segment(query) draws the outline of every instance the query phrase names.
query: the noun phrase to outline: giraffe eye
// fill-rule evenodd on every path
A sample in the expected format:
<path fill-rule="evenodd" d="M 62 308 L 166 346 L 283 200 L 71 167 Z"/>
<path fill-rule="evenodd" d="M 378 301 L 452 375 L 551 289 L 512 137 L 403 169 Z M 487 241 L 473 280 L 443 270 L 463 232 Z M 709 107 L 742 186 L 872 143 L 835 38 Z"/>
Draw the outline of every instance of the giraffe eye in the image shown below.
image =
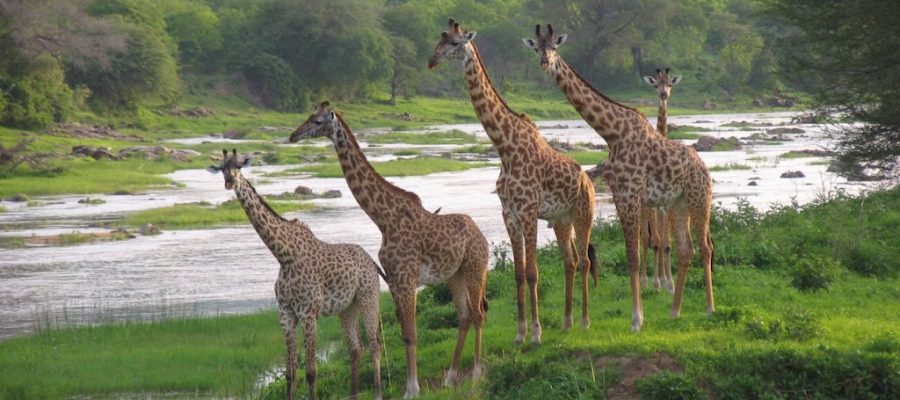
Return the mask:
<path fill-rule="evenodd" d="M 317 125 L 321 125 L 324 121 L 321 119 L 317 119 L 313 122 Z"/>

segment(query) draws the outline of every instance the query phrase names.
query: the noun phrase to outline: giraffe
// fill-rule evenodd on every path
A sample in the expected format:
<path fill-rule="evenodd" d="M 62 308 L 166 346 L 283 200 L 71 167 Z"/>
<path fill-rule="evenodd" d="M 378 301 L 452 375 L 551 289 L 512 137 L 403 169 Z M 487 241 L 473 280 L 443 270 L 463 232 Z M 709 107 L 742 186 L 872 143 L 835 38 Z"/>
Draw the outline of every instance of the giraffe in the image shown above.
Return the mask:
<path fill-rule="evenodd" d="M 555 51 L 566 41 L 567 35 L 554 36 L 552 26 L 548 24 L 548 34 L 542 35 L 540 24 L 536 28 L 536 38 L 523 38 L 525 45 L 538 53 L 541 66 L 550 75 L 569 101 L 585 120 L 608 143 L 610 155 L 603 169 L 603 177 L 611 189 L 618 216 L 622 224 L 631 279 L 632 304 L 631 331 L 639 331 L 643 324 L 643 309 L 641 299 L 639 274 L 640 258 L 639 249 L 640 213 L 643 206 L 668 208 L 676 240 L 678 263 L 678 275 L 670 314 L 674 318 L 679 318 L 687 271 L 695 253 L 690 232 L 692 227 L 700 249 L 701 261 L 704 270 L 707 306 L 707 313 L 711 315 L 715 312 L 712 282 L 713 245 L 709 229 L 710 210 L 712 198 L 712 179 L 706 166 L 695 151 L 677 141 L 669 141 L 655 131 L 642 113 L 612 100 L 593 87 L 567 64 Z"/>
<path fill-rule="evenodd" d="M 306 224 L 295 219 L 288 221 L 275 212 L 255 190 L 249 181 L 242 176 L 240 169 L 249 165 L 250 158 L 239 158 L 234 148 L 231 155 L 223 149 L 223 163 L 207 168 L 212 173 L 223 172 L 226 190 L 233 190 L 237 198 L 259 236 L 281 264 L 275 287 L 280 322 L 287 348 L 286 374 L 288 398 L 293 399 L 297 383 L 296 371 L 298 367 L 296 329 L 299 321 L 304 338 L 306 362 L 306 379 L 309 386 L 309 399 L 316 399 L 316 333 L 317 319 L 321 316 L 338 315 L 350 350 L 351 366 L 351 398 L 357 398 L 360 354 L 359 319 L 361 313 L 374 365 L 375 399 L 381 399 L 379 302 L 380 290 L 378 276 L 381 272 L 370 256 L 359 245 L 326 243 L 317 239 Z"/>
<path fill-rule="evenodd" d="M 654 261 L 656 265 L 653 282 L 654 289 L 659 290 L 663 283 L 670 294 L 674 293 L 674 285 L 671 275 L 671 238 L 667 211 L 663 209 L 649 209 L 645 207 L 642 212 L 642 233 L 646 233 L 643 227 L 649 227 L 651 235 L 646 239 L 642 238 L 641 273 L 641 279 L 642 285 L 647 285 L 647 251 L 648 243 L 655 251 Z M 657 117 L 657 130 L 664 138 L 668 138 L 667 108 L 668 100 L 671 95 L 672 87 L 681 82 L 682 75 L 670 76 L 670 68 L 665 68 L 664 72 L 656 68 L 656 76 L 644 76 L 642 80 L 655 87 L 659 100 L 659 105 Z M 662 276 L 662 283 L 659 277 Z"/>
<path fill-rule="evenodd" d="M 482 326 L 487 308 L 485 293 L 487 267 L 489 256 L 487 241 L 470 216 L 460 214 L 440 214 L 423 209 L 419 196 L 391 184 L 377 173 L 367 160 L 349 127 L 340 114 L 329 110 L 327 102 L 321 104 L 316 112 L 290 136 L 290 141 L 295 142 L 303 138 L 327 137 L 333 142 L 348 185 L 359 205 L 380 229 L 383 237 L 379 258 L 384 269 L 387 282 L 396 305 L 407 357 L 407 384 L 405 397 L 416 397 L 419 392 L 416 361 L 416 289 L 422 284 L 431 284 L 447 281 L 451 291 L 459 322 L 458 338 L 450 368 L 444 382 L 447 387 L 457 384 L 460 358 L 470 325 L 474 325 L 474 356 L 473 379 L 480 379 L 482 373 L 481 358 Z"/>
<path fill-rule="evenodd" d="M 535 124 L 524 115 L 513 111 L 492 85 L 473 39 L 477 33 L 461 31 L 458 23 L 450 18 L 448 31 L 444 31 L 429 62 L 429 68 L 433 68 L 442 61 L 450 59 L 462 59 L 468 91 L 476 113 L 492 142 L 497 149 L 501 160 L 501 171 L 496 184 L 497 192 L 502 204 L 504 222 L 510 238 L 514 259 L 517 289 L 518 322 L 516 343 L 522 343 L 526 334 L 525 309 L 525 286 L 527 282 L 530 297 L 532 332 L 531 342 L 538 345 L 541 341 L 541 328 L 538 308 L 536 246 L 537 219 L 547 220 L 553 228 L 564 259 L 566 282 L 564 331 L 572 327 L 573 288 L 577 262 L 582 272 L 582 328 L 588 329 L 588 272 L 592 273 L 596 286 L 597 270 L 593 246 L 589 244 L 595 206 L 595 196 L 593 184 L 577 162 L 551 148 L 541 136 Z"/>

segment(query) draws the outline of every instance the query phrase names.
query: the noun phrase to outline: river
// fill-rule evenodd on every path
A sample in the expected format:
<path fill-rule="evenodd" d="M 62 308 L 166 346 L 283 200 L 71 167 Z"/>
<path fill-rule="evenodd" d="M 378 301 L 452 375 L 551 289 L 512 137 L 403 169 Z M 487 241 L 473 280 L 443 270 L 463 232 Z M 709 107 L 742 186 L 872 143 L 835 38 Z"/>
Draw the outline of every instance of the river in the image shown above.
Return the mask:
<path fill-rule="evenodd" d="M 279 266 L 251 227 L 246 223 L 222 228 L 168 231 L 156 236 L 140 236 L 136 239 L 61 247 L 29 247 L 0 250 L 0 338 L 26 334 L 51 326 L 185 316 L 245 313 L 274 305 L 273 286 Z M 800 128 L 804 133 L 782 135 L 791 139 L 775 145 L 751 145 L 737 151 L 699 153 L 709 167 L 742 163 L 753 168 L 713 172 L 715 202 L 732 208 L 741 197 L 760 209 L 787 202 L 806 203 L 831 190 L 842 189 L 855 194 L 874 185 L 849 182 L 828 171 L 822 158 L 782 158 L 778 156 L 792 150 L 821 150 L 834 144 L 823 125 L 789 123 L 795 113 L 781 113 L 704 115 L 669 117 L 670 123 L 708 128 L 704 135 L 745 139 L 775 127 Z M 89 195 L 107 201 L 99 205 L 78 204 L 84 195 L 37 198 L 47 205 L 27 208 L 23 203 L 0 202 L 8 210 L 0 215 L 0 236 L 24 236 L 107 230 L 93 227 L 135 211 L 201 200 L 217 204 L 234 196 L 223 188 L 223 177 L 200 170 L 183 170 L 168 175 L 183 186 L 173 189 L 153 190 L 137 195 Z M 368 217 L 358 208 L 343 179 L 328 179 L 299 176 L 261 178 L 265 173 L 291 167 L 284 165 L 246 168 L 244 175 L 258 182 L 257 189 L 262 194 L 279 194 L 303 184 L 314 191 L 341 190 L 342 198 L 312 200 L 318 207 L 315 211 L 287 213 L 286 217 L 302 219 L 323 241 L 359 243 L 376 258 L 382 235 Z M 495 166 L 458 172 L 388 179 L 397 185 L 418 194 L 428 210 L 442 209 L 441 214 L 467 213 L 475 220 L 493 246 L 509 241 L 501 218 L 499 200 L 492 190 L 500 168 Z M 565 142 L 603 144 L 602 139 L 582 121 L 542 121 L 538 123 L 546 138 Z M 598 208 L 602 219 L 615 217 L 609 193 L 599 193 Z M 434 126 L 438 130 L 458 129 L 486 139 L 482 126 L 476 124 Z M 553 240 L 552 229 L 539 225 L 539 246 Z M 391 158 L 388 145 L 370 148 L 381 159 Z M 802 170 L 806 178 L 784 179 L 779 176 L 789 170 Z M 447 146 L 419 146 L 425 153 L 447 151 Z M 748 122 L 749 127 L 722 126 L 741 121 Z M 753 179 L 758 186 L 748 186 Z"/>

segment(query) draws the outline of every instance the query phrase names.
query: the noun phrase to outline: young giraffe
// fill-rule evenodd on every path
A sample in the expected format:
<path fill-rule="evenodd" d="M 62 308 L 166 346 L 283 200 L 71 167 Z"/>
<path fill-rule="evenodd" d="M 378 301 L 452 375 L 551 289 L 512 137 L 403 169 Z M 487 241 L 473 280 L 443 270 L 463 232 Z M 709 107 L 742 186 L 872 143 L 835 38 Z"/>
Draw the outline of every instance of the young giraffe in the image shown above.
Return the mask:
<path fill-rule="evenodd" d="M 647 233 L 643 227 L 648 227 L 650 231 L 649 237 L 642 239 L 641 272 L 641 279 L 642 285 L 647 285 L 647 251 L 648 243 L 655 251 L 654 261 L 656 265 L 653 282 L 654 289 L 659 290 L 663 283 L 670 294 L 674 293 L 674 285 L 671 275 L 671 265 L 670 261 L 671 241 L 667 209 L 651 209 L 644 207 L 641 224 L 643 233 Z M 657 130 L 664 138 L 668 138 L 667 109 L 668 100 L 671 95 L 672 87 L 681 82 L 682 76 L 670 76 L 670 68 L 665 68 L 664 72 L 659 69 L 656 70 L 656 76 L 644 76 L 643 80 L 655 88 L 659 98 L 659 105 L 657 117 Z"/>
<path fill-rule="evenodd" d="M 553 228 L 564 257 L 566 276 L 566 301 L 564 330 L 571 329 L 573 318 L 572 314 L 573 292 L 576 264 L 580 265 L 582 276 L 582 316 L 581 325 L 585 330 L 589 327 L 588 304 L 588 272 L 593 273 L 595 285 L 597 270 L 593 247 L 589 244 L 595 204 L 595 195 L 593 185 L 578 163 L 553 149 L 544 141 L 535 125 L 523 114 L 519 114 L 510 109 L 491 83 L 474 42 L 475 32 L 463 32 L 454 20 L 450 18 L 448 31 L 443 32 L 429 63 L 429 69 L 446 59 L 463 59 L 468 91 L 476 113 L 501 158 L 501 171 L 496 185 L 503 209 L 503 217 L 510 239 L 513 252 L 517 285 L 518 325 L 516 343 L 523 343 L 526 332 L 525 311 L 525 285 L 527 280 L 530 296 L 532 331 L 532 343 L 538 344 L 541 340 L 541 328 L 538 309 L 536 246 L 537 219 L 547 220 Z"/>
<path fill-rule="evenodd" d="M 470 217 L 460 214 L 439 215 L 424 209 L 417 195 L 392 185 L 377 173 L 367 160 L 349 127 L 340 115 L 327 109 L 328 103 L 322 103 L 317 111 L 291 135 L 290 141 L 295 142 L 302 138 L 328 137 L 333 142 L 348 185 L 358 203 L 382 232 L 383 240 L 379 255 L 396 306 L 406 350 L 408 378 L 405 397 L 415 397 L 419 391 L 416 362 L 416 290 L 420 285 L 448 281 L 459 319 L 459 331 L 454 355 L 444 384 L 449 387 L 457 383 L 459 362 L 470 324 L 475 326 L 475 338 L 473 379 L 479 379 L 482 373 L 481 360 L 482 326 L 487 308 L 485 293 L 486 276 L 489 257 L 487 240 Z"/>
<path fill-rule="evenodd" d="M 642 206 L 666 208 L 670 210 L 676 241 L 679 271 L 671 312 L 673 318 L 679 317 L 687 271 L 694 254 L 690 231 L 691 226 L 700 248 L 701 263 L 704 269 L 708 315 L 714 313 L 714 306 L 711 267 L 714 246 L 708 229 L 712 196 L 712 181 L 708 169 L 694 150 L 676 141 L 669 141 L 656 132 L 642 113 L 613 101 L 593 87 L 558 56 L 556 49 L 565 42 L 567 35 L 555 36 L 549 23 L 547 35 L 542 35 L 540 25 L 536 27 L 536 39 L 524 38 L 525 45 L 539 53 L 541 67 L 550 74 L 567 99 L 589 124 L 607 142 L 611 153 L 604 167 L 603 177 L 611 189 L 618 216 L 623 227 L 630 273 L 633 306 L 631 329 L 636 332 L 642 328 L 643 320 L 639 275 L 640 257 L 639 251 L 640 215 Z"/>
<path fill-rule="evenodd" d="M 297 220 L 286 220 L 276 213 L 241 174 L 240 169 L 249 165 L 250 158 L 240 159 L 234 148 L 230 157 L 225 149 L 221 165 L 208 167 L 211 173 L 223 172 L 226 190 L 233 190 L 257 233 L 281 265 L 275 288 L 280 320 L 287 348 L 286 378 L 288 382 L 288 398 L 292 400 L 297 385 L 296 372 L 298 365 L 296 338 L 296 328 L 299 320 L 304 338 L 306 361 L 306 379 L 309 386 L 309 399 L 316 399 L 316 326 L 318 317 L 338 314 L 350 350 L 351 366 L 351 398 L 355 398 L 358 391 L 358 375 L 361 352 L 358 330 L 358 317 L 361 311 L 374 366 L 375 398 L 381 399 L 379 315 L 380 290 L 378 276 L 381 272 L 370 256 L 358 245 L 325 243 L 316 238 L 307 225 Z"/>

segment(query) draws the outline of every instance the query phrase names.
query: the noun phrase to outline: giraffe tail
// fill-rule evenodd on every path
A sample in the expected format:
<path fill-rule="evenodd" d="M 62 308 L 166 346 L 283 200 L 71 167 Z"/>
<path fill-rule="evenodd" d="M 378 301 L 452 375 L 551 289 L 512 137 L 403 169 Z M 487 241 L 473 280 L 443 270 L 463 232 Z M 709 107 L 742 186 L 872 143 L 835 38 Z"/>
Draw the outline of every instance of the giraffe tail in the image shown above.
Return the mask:
<path fill-rule="evenodd" d="M 588 244 L 588 252 L 589 268 L 592 278 L 593 282 L 593 286 L 596 287 L 598 282 L 599 276 L 599 266 L 596 257 L 596 250 L 594 244 Z"/>
<path fill-rule="evenodd" d="M 373 261 L 373 264 L 379 276 L 387 283 L 388 281 L 384 271 L 383 270 L 378 264 Z"/>

